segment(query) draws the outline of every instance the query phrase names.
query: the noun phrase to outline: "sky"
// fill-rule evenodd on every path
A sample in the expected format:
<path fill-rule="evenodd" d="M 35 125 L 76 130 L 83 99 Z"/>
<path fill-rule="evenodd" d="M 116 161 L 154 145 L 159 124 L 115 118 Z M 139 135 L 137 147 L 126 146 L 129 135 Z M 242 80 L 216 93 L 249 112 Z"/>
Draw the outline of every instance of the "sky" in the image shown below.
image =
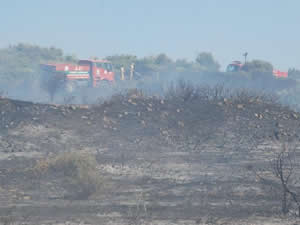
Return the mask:
<path fill-rule="evenodd" d="M 86 58 L 94 56 L 103 57 L 116 54 L 132 54 L 140 57 L 165 53 L 174 59 L 183 58 L 194 60 L 199 52 L 211 52 L 224 69 L 233 60 L 243 60 L 242 54 L 247 51 L 249 60 L 258 59 L 270 61 L 276 69 L 300 68 L 300 0 L 175 0 L 54 0 L 48 1 L 44 0 L 1 0 L 0 15 L 0 48 L 23 42 L 47 47 L 54 46 L 62 49 L 68 54 L 74 54 L 80 58 Z"/>

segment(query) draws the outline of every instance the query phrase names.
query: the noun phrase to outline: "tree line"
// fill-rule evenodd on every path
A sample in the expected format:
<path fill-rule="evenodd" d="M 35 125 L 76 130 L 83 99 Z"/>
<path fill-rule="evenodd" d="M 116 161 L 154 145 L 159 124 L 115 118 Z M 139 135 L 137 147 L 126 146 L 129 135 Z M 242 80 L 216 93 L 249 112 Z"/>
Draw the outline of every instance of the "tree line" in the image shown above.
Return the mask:
<path fill-rule="evenodd" d="M 53 47 L 46 48 L 35 45 L 21 43 L 19 44 L 0 49 L 0 82 L 20 82 L 31 79 L 37 79 L 39 75 L 38 72 L 38 67 L 40 63 L 57 62 L 77 62 L 77 57 L 73 55 L 66 55 L 61 49 Z M 210 52 L 202 52 L 196 55 L 195 60 L 179 59 L 173 59 L 164 53 L 162 53 L 152 56 L 147 56 L 140 58 L 134 55 L 130 55 L 126 54 L 107 56 L 106 59 L 110 60 L 113 64 L 116 72 L 120 71 L 121 66 L 128 72 L 132 63 L 135 67 L 135 71 L 138 76 L 147 76 L 159 73 L 185 73 L 216 72 L 220 72 L 221 65 L 219 63 Z M 271 63 L 260 60 L 253 60 L 246 64 L 244 72 L 251 73 L 264 72 L 271 73 L 273 67 Z M 291 74 L 299 73 L 299 71 L 291 70 Z"/>
<path fill-rule="evenodd" d="M 55 62 L 76 62 L 76 56 L 65 55 L 61 49 L 53 47 L 45 48 L 34 45 L 20 43 L 20 44 L 10 46 L 6 48 L 0 49 L 0 82 L 3 83 L 17 83 L 38 78 L 39 74 L 38 73 L 39 63 Z"/>

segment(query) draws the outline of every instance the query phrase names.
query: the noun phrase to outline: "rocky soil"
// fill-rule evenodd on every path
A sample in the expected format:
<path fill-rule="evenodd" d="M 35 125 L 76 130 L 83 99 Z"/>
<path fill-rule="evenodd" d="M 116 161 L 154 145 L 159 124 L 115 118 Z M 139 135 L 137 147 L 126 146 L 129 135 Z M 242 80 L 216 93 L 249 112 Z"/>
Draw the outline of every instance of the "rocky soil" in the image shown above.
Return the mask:
<path fill-rule="evenodd" d="M 95 105 L 65 105 L 37 104 L 1 98 L 0 107 L 0 223 L 7 224 L 201 224 L 295 224 L 297 220 L 292 204 L 289 215 L 281 215 L 281 193 L 280 184 L 268 169 L 271 161 L 284 144 L 290 145 L 299 143 L 300 114 L 278 104 L 270 98 L 243 93 L 228 97 L 212 94 L 212 90 L 208 91 L 199 90 L 191 92 L 186 89 L 172 93 L 164 98 L 146 96 L 135 90 L 123 95 L 116 95 L 101 104 Z M 64 182 L 70 175 L 55 170 L 45 173 L 35 173 L 38 165 L 63 153 L 72 155 L 78 153 L 95 157 L 97 164 L 95 172 L 101 177 L 101 188 L 83 196 L 74 196 L 74 186 L 70 189 Z M 293 175 L 300 173 L 296 166 Z M 257 175 L 258 171 L 262 171 L 263 178 Z M 297 149 L 294 157 L 299 156 Z M 293 187 L 298 191 L 296 182 Z"/>

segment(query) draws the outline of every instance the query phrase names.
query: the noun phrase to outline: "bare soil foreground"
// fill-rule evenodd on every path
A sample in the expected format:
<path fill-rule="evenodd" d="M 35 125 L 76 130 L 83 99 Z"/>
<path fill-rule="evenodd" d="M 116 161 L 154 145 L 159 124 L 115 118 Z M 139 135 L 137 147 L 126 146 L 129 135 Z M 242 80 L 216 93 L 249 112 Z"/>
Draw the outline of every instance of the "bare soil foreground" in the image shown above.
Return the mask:
<path fill-rule="evenodd" d="M 299 152 L 296 145 L 299 139 L 300 115 L 280 105 L 265 97 L 242 93 L 226 98 L 222 97 L 214 90 L 199 90 L 195 93 L 184 88 L 179 92 L 170 93 L 166 98 L 147 97 L 136 91 L 131 91 L 127 94 L 114 96 L 110 100 L 98 105 L 46 105 L 0 98 L 0 223 L 7 224 L 216 224 L 300 224 L 297 218 L 297 202 L 287 192 L 286 214 L 282 214 L 282 204 L 283 190 L 281 181 L 276 174 L 274 160 L 283 149 L 287 152 L 294 148 L 293 156 L 284 161 L 283 176 L 290 175 L 286 185 L 295 193 L 300 193 L 297 182 L 299 173 L 298 162 Z"/>

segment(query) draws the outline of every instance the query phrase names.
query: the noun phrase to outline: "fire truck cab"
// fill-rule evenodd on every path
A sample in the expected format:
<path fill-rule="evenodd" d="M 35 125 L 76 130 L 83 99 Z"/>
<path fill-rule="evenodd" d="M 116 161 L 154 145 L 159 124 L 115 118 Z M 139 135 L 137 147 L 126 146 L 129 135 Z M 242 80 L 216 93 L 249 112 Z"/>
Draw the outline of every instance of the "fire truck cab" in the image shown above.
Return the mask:
<path fill-rule="evenodd" d="M 227 66 L 226 71 L 227 72 L 237 72 L 241 70 L 244 65 L 242 62 L 238 61 L 233 61 L 232 63 Z"/>

